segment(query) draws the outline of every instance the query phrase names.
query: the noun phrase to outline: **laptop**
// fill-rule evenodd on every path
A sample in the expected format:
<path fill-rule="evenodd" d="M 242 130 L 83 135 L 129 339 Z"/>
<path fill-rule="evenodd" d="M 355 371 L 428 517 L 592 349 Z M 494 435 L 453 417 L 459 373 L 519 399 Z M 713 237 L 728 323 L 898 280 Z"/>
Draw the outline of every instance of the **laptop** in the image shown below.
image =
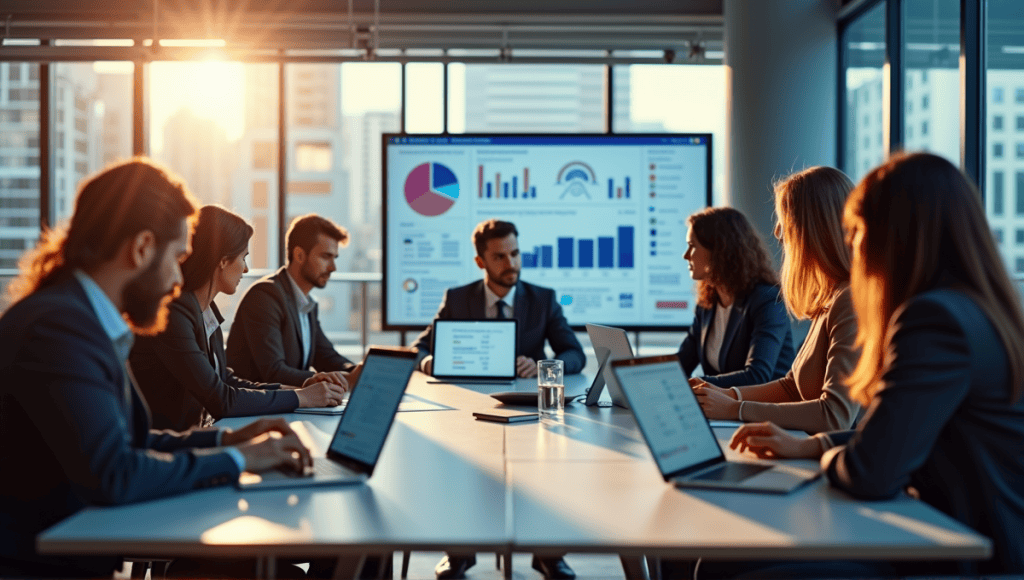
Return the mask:
<path fill-rule="evenodd" d="M 679 487 L 688 487 L 775 493 L 788 493 L 819 476 L 820 470 L 766 462 L 736 462 L 727 460 L 695 396 L 675 355 L 656 356 L 617 360 L 611 363 L 613 372 L 630 404 L 635 419 L 665 480 Z"/>
<path fill-rule="evenodd" d="M 314 458 L 312 471 L 304 475 L 278 470 L 259 473 L 244 472 L 239 478 L 238 487 L 245 489 L 274 488 L 353 483 L 363 482 L 372 475 L 408 383 L 416 367 L 417 359 L 415 352 L 371 348 L 364 360 L 361 373 L 325 455 Z M 300 433 L 305 429 L 299 421 L 293 424 Z"/>
<path fill-rule="evenodd" d="M 625 330 L 596 324 L 586 323 L 586 329 L 592 343 L 599 366 L 593 382 L 588 390 L 585 402 L 586 406 L 596 406 L 607 382 L 612 403 L 621 407 L 628 408 L 628 402 L 624 396 L 611 370 L 610 360 L 633 357 L 633 352 Z"/>
<path fill-rule="evenodd" d="M 486 320 L 435 320 L 434 325 L 432 350 L 433 356 L 433 375 L 439 382 L 460 383 L 511 384 L 516 378 L 517 321 L 513 319 L 490 319 Z"/>

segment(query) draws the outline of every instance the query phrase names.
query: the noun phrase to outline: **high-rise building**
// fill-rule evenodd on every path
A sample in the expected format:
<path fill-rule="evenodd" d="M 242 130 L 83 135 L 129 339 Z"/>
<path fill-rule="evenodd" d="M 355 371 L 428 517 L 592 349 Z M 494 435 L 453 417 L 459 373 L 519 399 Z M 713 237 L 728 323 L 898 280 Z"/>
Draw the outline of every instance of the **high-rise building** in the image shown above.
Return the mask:
<path fill-rule="evenodd" d="M 181 108 L 169 117 L 163 127 L 163 141 L 160 160 L 186 181 L 191 192 L 204 204 L 230 204 L 230 189 L 231 169 L 234 165 L 232 152 L 223 129 L 216 121 L 200 117 L 187 108 Z"/>

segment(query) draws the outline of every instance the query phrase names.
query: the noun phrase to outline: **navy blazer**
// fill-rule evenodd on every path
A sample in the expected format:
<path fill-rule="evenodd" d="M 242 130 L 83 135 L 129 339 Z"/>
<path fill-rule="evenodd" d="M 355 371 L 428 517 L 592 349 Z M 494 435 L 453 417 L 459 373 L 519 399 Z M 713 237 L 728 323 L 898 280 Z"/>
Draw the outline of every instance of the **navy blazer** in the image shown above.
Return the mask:
<path fill-rule="evenodd" d="M 318 306 L 309 314 L 310 326 L 313 343 L 308 360 L 303 360 L 300 320 L 292 285 L 284 266 L 273 274 L 260 279 L 247 290 L 239 303 L 227 342 L 227 363 L 238 376 L 254 381 L 279 383 L 292 386 L 300 386 L 315 373 L 309 367 L 321 372 L 348 371 L 357 365 L 338 353 L 321 328 L 318 318 Z"/>
<path fill-rule="evenodd" d="M 563 360 L 565 374 L 574 374 L 582 371 L 587 360 L 582 347 L 568 323 L 556 298 L 554 290 L 521 281 L 517 283 L 514 299 L 513 316 L 518 322 L 517 356 L 523 355 L 536 360 L 546 359 L 545 340 L 549 342 L 557 359 Z M 434 320 L 445 319 L 486 319 L 486 300 L 483 279 L 464 286 L 448 289 Z M 421 360 L 431 353 L 433 342 L 433 322 L 419 336 L 415 344 Z"/>
<path fill-rule="evenodd" d="M 876 393 L 857 431 L 828 434 L 833 444 L 846 444 L 828 451 L 822 458 L 822 465 L 832 484 L 860 498 L 877 499 L 892 497 L 909 485 L 915 488 L 924 501 L 993 540 L 993 556 L 991 560 L 958 562 L 958 575 L 1024 574 L 1024 400 L 1008 403 L 1011 389 L 1007 351 L 986 315 L 966 293 L 947 289 L 927 291 L 911 299 L 898 310 L 888 328 L 891 337 L 881 389 Z"/>
<path fill-rule="evenodd" d="M 6 573 L 38 574 L 48 566 L 108 575 L 120 563 L 116 558 L 42 557 L 36 553 L 35 538 L 40 532 L 89 505 L 111 505 L 141 501 L 237 481 L 239 468 L 227 453 L 192 449 L 216 446 L 216 430 L 198 430 L 186 433 L 150 431 L 149 411 L 111 343 L 79 282 L 70 276 L 13 304 L 0 319 L 0 438 L 0 460 L 5 476 L 0 478 L 0 568 Z"/>
<path fill-rule="evenodd" d="M 704 377 L 707 382 L 723 387 L 762 384 L 785 376 L 792 364 L 795 357 L 791 326 L 778 286 L 761 283 L 757 285 L 748 295 L 737 297 L 734 301 L 723 340 L 719 358 L 719 374 Z M 717 304 L 710 309 L 696 307 L 694 320 L 684 338 L 677 355 L 688 378 L 699 362 L 706 375 L 710 372 L 704 348 L 707 333 L 715 318 Z"/>
<path fill-rule="evenodd" d="M 202 311 L 193 292 L 185 292 L 170 304 L 167 328 L 157 336 L 137 336 L 130 358 L 132 371 L 152 413 L 154 428 L 182 431 L 198 426 L 204 426 L 205 412 L 214 419 L 292 412 L 300 404 L 295 390 L 282 390 L 279 383 L 255 383 L 237 377 L 227 365 L 222 330 L 218 327 L 208 341 Z M 215 304 L 210 305 L 219 322 L 224 321 Z"/>

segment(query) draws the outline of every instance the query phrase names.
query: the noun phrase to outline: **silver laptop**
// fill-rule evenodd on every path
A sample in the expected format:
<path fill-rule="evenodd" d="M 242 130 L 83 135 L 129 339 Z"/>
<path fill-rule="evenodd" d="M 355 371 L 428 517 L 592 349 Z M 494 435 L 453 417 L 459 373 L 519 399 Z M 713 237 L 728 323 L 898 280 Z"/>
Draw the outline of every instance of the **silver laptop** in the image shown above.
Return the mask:
<path fill-rule="evenodd" d="M 675 354 L 612 361 L 612 370 L 629 402 L 636 421 L 664 478 L 677 486 L 777 493 L 787 493 L 818 477 L 820 470 L 766 462 L 735 462 L 727 461 Z"/>
<path fill-rule="evenodd" d="M 599 367 L 592 384 L 588 390 L 585 402 L 587 406 L 596 406 L 607 382 L 612 403 L 621 407 L 628 408 L 628 402 L 622 393 L 611 369 L 610 361 L 622 358 L 630 358 L 634 355 L 625 330 L 617 328 L 588 323 L 586 329 L 591 341 Z"/>
<path fill-rule="evenodd" d="M 433 376 L 441 382 L 462 383 L 510 384 L 516 379 L 517 320 L 511 319 L 462 320 L 434 320 L 432 352 L 433 356 Z"/>
<path fill-rule="evenodd" d="M 364 481 L 372 475 L 408 383 L 415 369 L 417 360 L 415 352 L 371 348 L 363 363 L 363 368 L 325 455 L 314 459 L 311 473 L 301 474 L 277 470 L 257 474 L 246 472 L 239 477 L 238 487 L 245 489 L 293 487 L 299 486 L 356 483 Z M 295 422 L 296 431 L 303 430 L 302 423 Z"/>

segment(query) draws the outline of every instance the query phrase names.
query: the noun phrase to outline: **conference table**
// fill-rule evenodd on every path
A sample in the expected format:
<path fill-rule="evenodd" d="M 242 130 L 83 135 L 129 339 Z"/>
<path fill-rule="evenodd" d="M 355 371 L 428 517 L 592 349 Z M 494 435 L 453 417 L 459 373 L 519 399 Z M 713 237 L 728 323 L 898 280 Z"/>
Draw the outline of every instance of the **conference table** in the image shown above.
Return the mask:
<path fill-rule="evenodd" d="M 504 424 L 474 420 L 472 412 L 502 406 L 487 393 L 511 389 L 507 386 L 436 384 L 417 371 L 407 389 L 408 408 L 433 410 L 399 412 L 372 477 L 365 484 L 242 491 L 230 486 L 129 505 L 85 509 L 38 536 L 39 552 L 53 554 L 116 554 L 135 558 L 212 557 L 254 557 L 263 576 L 273 578 L 277 559 L 389 553 L 400 550 L 494 551 L 506 557 L 520 551 L 551 555 L 569 552 L 620 554 L 627 578 L 644 577 L 642 557 L 745 559 L 971 559 L 991 556 L 991 541 L 923 503 L 908 497 L 864 503 L 830 487 L 823 477 L 786 496 L 677 488 L 663 481 L 629 409 L 585 406 L 580 401 L 566 406 L 564 422 Z M 303 421 L 315 452 L 324 452 L 339 420 L 337 416 L 289 414 L 288 421 Z M 591 374 L 566 377 L 567 391 L 580 391 L 590 382 Z M 743 459 L 725 445 L 734 428 L 714 429 L 729 459 Z M 513 389 L 536 390 L 536 379 L 519 379 Z M 219 421 L 221 426 L 240 427 L 252 419 L 236 418 Z"/>

